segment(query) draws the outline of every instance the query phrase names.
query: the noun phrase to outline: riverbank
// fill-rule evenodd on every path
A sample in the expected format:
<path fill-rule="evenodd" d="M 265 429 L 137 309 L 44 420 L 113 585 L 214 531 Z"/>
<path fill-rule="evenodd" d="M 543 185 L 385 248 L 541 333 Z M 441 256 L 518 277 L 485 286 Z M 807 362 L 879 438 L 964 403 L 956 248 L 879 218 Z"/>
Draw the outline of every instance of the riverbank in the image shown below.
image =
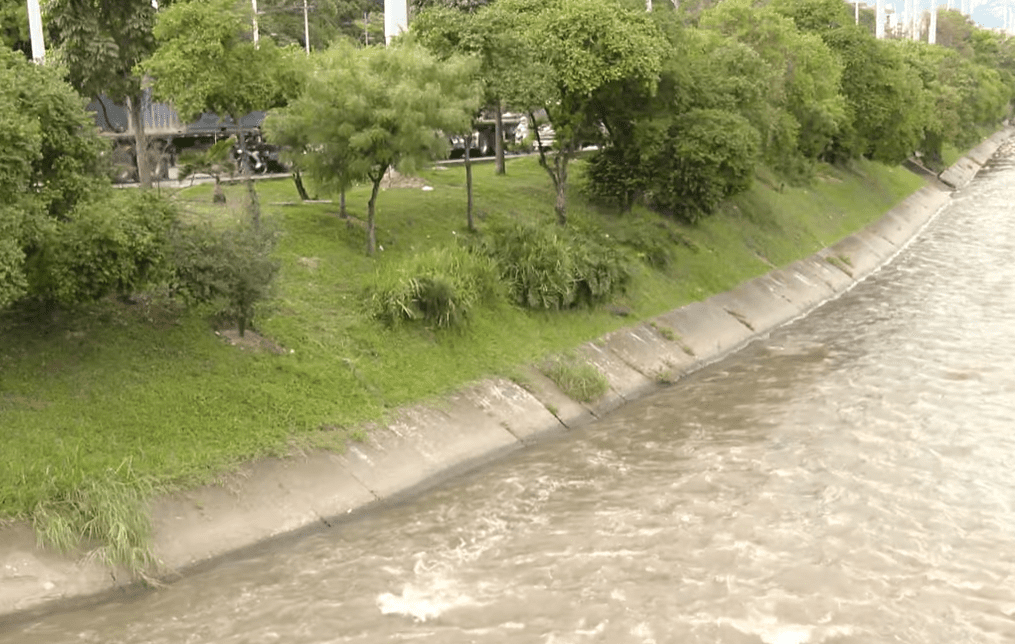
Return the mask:
<path fill-rule="evenodd" d="M 294 530 L 333 525 L 356 510 L 371 507 L 380 501 L 399 498 L 444 477 L 547 435 L 574 428 L 735 349 L 757 335 L 802 314 L 851 285 L 892 256 L 949 198 L 949 192 L 925 186 L 871 226 L 815 254 L 710 298 L 649 319 L 639 325 L 612 332 L 579 348 L 577 352 L 599 368 L 611 385 L 606 395 L 592 405 L 570 400 L 536 368 L 524 368 L 511 379 L 495 377 L 467 387 L 433 404 L 404 407 L 394 421 L 371 426 L 363 443 L 351 442 L 344 454 L 315 452 L 299 458 L 257 460 L 224 484 L 161 497 L 152 505 L 155 551 L 168 567 L 182 569 L 271 538 L 283 538 Z M 111 588 L 109 571 L 95 563 L 76 564 L 33 548 L 34 538 L 27 527 L 11 526 L 2 531 L 0 613 L 30 609 L 55 599 L 86 595 Z M 993 152 L 1003 137 L 997 135 L 966 157 L 974 162 L 956 170 L 953 180 L 960 186 Z M 116 592 L 134 592 L 129 586 Z"/>

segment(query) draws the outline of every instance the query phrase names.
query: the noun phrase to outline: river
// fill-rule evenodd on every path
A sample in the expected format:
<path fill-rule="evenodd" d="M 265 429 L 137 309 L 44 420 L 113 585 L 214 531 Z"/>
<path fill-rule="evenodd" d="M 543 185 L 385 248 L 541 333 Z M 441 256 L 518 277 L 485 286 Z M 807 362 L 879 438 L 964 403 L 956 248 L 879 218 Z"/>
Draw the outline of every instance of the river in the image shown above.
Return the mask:
<path fill-rule="evenodd" d="M 434 642 L 830 644 L 896 642 L 931 643 L 1015 642 L 1015 161 L 1011 143 L 894 261 L 844 295 L 739 352 L 589 427 L 523 451 L 471 474 L 447 482 L 414 500 L 198 573 L 136 598 L 58 614 L 0 633 L 0 643 L 257 643 Z"/>

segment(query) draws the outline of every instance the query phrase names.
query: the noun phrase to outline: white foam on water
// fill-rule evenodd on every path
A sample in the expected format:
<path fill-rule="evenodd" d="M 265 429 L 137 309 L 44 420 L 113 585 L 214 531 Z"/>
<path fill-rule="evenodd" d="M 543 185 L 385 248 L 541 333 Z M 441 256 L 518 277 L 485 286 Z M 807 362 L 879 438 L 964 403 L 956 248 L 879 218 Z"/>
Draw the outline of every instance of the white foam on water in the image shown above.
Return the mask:
<path fill-rule="evenodd" d="M 403 586 L 401 594 L 383 593 L 378 596 L 376 602 L 381 613 L 385 615 L 398 615 L 411 617 L 418 622 L 425 622 L 440 616 L 449 610 L 459 607 L 477 605 L 476 600 L 457 590 L 456 585 L 445 579 L 436 578 L 426 587 L 420 588 L 410 583 Z"/>
<path fill-rule="evenodd" d="M 575 631 L 571 634 L 563 635 L 556 633 L 550 633 L 546 635 L 546 639 L 544 639 L 543 644 L 576 644 L 581 640 L 578 638 L 593 637 L 604 632 L 606 625 L 606 621 L 601 622 L 591 629 L 585 628 L 585 620 L 584 618 L 579 621 Z"/>
<path fill-rule="evenodd" d="M 829 638 L 852 634 L 853 630 L 851 626 L 815 626 L 779 623 L 774 617 L 766 616 L 757 616 L 753 619 L 742 620 L 738 619 L 719 619 L 720 623 L 726 623 L 744 634 L 758 636 L 766 644 L 819 644 Z"/>
<path fill-rule="evenodd" d="M 648 624 L 644 622 L 641 622 L 633 627 L 630 631 L 631 636 L 642 638 L 642 644 L 657 644 L 652 631 Z"/>

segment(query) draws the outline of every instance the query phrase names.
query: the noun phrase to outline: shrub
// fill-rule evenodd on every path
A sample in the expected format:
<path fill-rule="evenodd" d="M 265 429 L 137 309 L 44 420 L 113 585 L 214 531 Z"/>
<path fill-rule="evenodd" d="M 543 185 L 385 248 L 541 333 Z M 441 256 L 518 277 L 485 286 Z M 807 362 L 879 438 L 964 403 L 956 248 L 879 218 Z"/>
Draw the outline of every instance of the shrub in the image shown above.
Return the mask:
<path fill-rule="evenodd" d="M 70 304 L 98 299 L 112 293 L 128 294 L 163 276 L 167 265 L 169 231 L 177 215 L 174 206 L 152 194 L 135 191 L 111 191 L 105 198 L 77 204 L 66 221 L 51 221 L 40 234 L 40 250 L 28 259 L 27 270 L 31 293 L 44 300 Z"/>
<path fill-rule="evenodd" d="M 514 300 L 524 307 L 536 309 L 554 309 L 565 308 L 574 304 L 576 299 L 574 259 L 562 229 L 518 223 L 493 225 L 476 249 L 494 260 Z"/>
<path fill-rule="evenodd" d="M 572 307 L 581 304 L 596 304 L 607 300 L 612 296 L 625 290 L 632 276 L 631 267 L 624 253 L 613 245 L 602 243 L 592 236 L 573 230 L 553 226 L 512 223 L 491 226 L 487 234 L 475 247 L 475 251 L 494 259 L 514 301 L 526 308 L 552 310 Z"/>
<path fill-rule="evenodd" d="M 670 123 L 652 156 L 651 203 L 657 208 L 692 223 L 713 212 L 724 198 L 749 188 L 760 147 L 760 135 L 747 120 L 736 114 L 714 109 L 696 109 L 676 117 Z"/>
<path fill-rule="evenodd" d="M 591 237 L 575 237 L 573 241 L 572 253 L 574 257 L 576 297 L 577 302 L 588 305 L 594 305 L 609 301 L 614 295 L 625 293 L 632 278 L 632 269 L 624 252 L 615 244 L 600 243 Z"/>
<path fill-rule="evenodd" d="M 173 292 L 180 294 L 191 304 L 211 304 L 235 322 L 241 337 L 252 322 L 257 304 L 268 296 L 271 283 L 279 269 L 279 263 L 271 257 L 277 238 L 276 230 L 263 221 L 259 228 L 246 223 L 222 231 L 207 224 L 190 224 L 178 226 L 173 235 L 173 263 L 174 267 Z"/>
<path fill-rule="evenodd" d="M 496 301 L 500 295 L 497 270 L 489 258 L 471 253 L 461 246 L 432 249 L 395 265 L 388 265 L 379 270 L 374 283 L 368 290 L 369 305 L 373 316 L 391 325 L 406 321 L 423 320 L 439 328 L 459 327 L 466 322 L 477 304 Z"/>
<path fill-rule="evenodd" d="M 643 166 L 639 151 L 632 147 L 609 146 L 589 156 L 585 165 L 583 179 L 583 190 L 596 201 L 619 207 L 625 212 L 630 210 L 638 197 L 648 186 L 648 170 Z"/>

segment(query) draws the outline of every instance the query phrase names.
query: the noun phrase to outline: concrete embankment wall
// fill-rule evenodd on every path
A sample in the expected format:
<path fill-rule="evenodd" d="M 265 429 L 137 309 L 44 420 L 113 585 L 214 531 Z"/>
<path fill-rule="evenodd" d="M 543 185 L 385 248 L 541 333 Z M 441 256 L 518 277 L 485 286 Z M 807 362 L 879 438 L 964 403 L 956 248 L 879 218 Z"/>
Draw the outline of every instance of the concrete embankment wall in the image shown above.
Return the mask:
<path fill-rule="evenodd" d="M 950 199 L 950 191 L 927 185 L 873 224 L 812 256 L 743 283 L 732 290 L 683 307 L 583 345 L 577 350 L 600 369 L 609 382 L 609 392 L 593 405 L 572 401 L 535 367 L 527 368 L 527 388 L 498 377 L 481 381 L 439 401 L 402 409 L 393 422 L 371 427 L 365 442 L 351 444 L 345 454 L 319 453 L 285 460 L 267 459 L 250 464 L 222 485 L 205 487 L 157 499 L 152 506 L 155 551 L 169 569 L 184 570 L 251 546 L 342 521 L 343 517 L 407 495 L 444 478 L 551 435 L 583 425 L 745 345 L 750 340 L 804 314 L 850 287 L 893 257 Z M 37 549 L 30 527 L 17 525 L 0 529 L 0 615 L 23 611 L 21 617 L 50 609 L 60 600 L 70 605 L 138 591 L 138 587 L 112 579 L 109 571 L 96 562 L 77 562 Z M 943 173 L 940 180 L 956 189 L 966 184 L 1015 130 L 997 133 Z"/>

